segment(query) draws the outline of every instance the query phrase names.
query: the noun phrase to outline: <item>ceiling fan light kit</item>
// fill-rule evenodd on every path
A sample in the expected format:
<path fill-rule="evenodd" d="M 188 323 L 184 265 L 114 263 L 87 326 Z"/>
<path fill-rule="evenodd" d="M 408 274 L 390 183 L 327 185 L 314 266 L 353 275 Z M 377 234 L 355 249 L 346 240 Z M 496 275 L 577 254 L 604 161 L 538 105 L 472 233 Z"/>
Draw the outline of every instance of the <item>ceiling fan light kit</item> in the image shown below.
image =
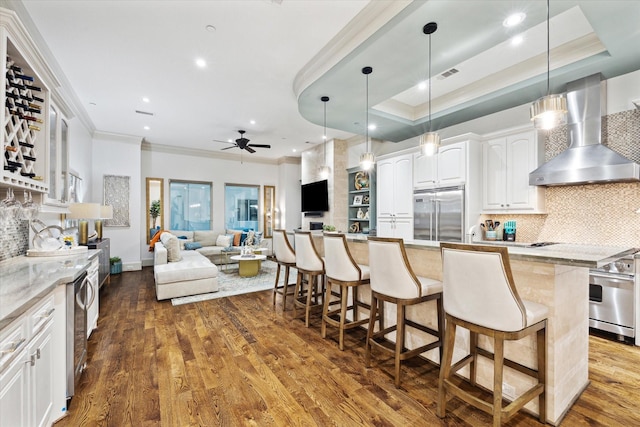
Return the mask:
<path fill-rule="evenodd" d="M 429 130 L 428 132 L 420 136 L 419 141 L 421 151 L 423 155 L 432 156 L 437 153 L 440 145 L 440 137 L 438 133 L 432 131 L 431 108 L 431 95 L 432 91 L 431 86 L 431 36 L 438 28 L 436 22 L 428 22 L 423 28 L 423 33 L 429 36 L 428 72 L 428 86 Z"/>
<path fill-rule="evenodd" d="M 361 154 L 360 159 L 360 164 L 363 170 L 368 170 L 372 168 L 375 162 L 375 158 L 374 154 L 370 150 L 370 143 L 368 131 L 369 131 L 369 126 L 368 113 L 369 109 L 368 88 L 368 78 L 372 71 L 372 67 L 368 66 L 362 68 L 362 72 L 366 77 L 366 106 L 365 113 L 366 111 L 365 132 L 365 152 Z"/>
<path fill-rule="evenodd" d="M 546 21 L 547 29 L 547 95 L 536 100 L 530 107 L 530 116 L 536 129 L 549 130 L 561 125 L 566 124 L 567 120 L 567 107 L 566 98 L 561 94 L 550 94 L 550 25 L 550 0 L 547 0 L 547 17 Z"/>

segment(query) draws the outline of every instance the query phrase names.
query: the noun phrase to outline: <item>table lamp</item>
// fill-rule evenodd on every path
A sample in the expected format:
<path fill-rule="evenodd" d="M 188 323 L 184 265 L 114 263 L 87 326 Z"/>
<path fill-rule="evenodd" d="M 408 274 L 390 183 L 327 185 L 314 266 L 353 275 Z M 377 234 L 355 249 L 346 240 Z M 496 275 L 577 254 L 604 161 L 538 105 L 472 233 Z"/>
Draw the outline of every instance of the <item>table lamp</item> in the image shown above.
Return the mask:
<path fill-rule="evenodd" d="M 88 239 L 88 220 L 92 219 L 96 219 L 100 217 L 100 205 L 97 203 L 74 203 L 69 206 L 70 214 L 66 214 L 68 219 L 79 219 L 78 234 L 78 245 L 87 245 Z"/>
<path fill-rule="evenodd" d="M 101 205 L 100 208 L 100 217 L 95 220 L 95 228 L 97 235 L 97 239 L 102 239 L 103 235 L 103 228 L 102 219 L 113 219 L 113 207 L 110 205 Z"/>

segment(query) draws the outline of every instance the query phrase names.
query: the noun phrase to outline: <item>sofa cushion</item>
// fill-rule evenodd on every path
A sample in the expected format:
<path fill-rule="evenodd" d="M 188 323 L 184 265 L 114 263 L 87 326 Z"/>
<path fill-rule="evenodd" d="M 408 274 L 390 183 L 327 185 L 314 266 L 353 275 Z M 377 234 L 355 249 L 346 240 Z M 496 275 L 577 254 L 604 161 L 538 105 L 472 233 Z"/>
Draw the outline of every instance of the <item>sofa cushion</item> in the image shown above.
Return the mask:
<path fill-rule="evenodd" d="M 180 254 L 180 247 L 177 236 L 167 232 L 163 232 L 160 238 L 161 241 L 167 250 L 168 263 L 180 261 L 182 258 Z"/>
<path fill-rule="evenodd" d="M 217 277 L 218 273 L 218 267 L 196 252 L 191 252 L 192 256 L 185 256 L 181 262 L 177 263 L 170 263 L 162 265 L 158 265 L 154 267 L 154 273 L 157 284 L 161 284 L 179 282 Z"/>
<path fill-rule="evenodd" d="M 231 237 L 227 235 L 221 234 L 217 237 L 215 246 L 228 247 L 232 246 L 232 237 Z"/>
<path fill-rule="evenodd" d="M 194 232 L 193 231 L 179 230 L 167 230 L 171 233 L 175 235 L 180 238 L 182 237 L 193 240 L 194 236 Z"/>
<path fill-rule="evenodd" d="M 187 250 L 193 250 L 201 248 L 202 246 L 200 242 L 186 242 L 184 245 L 184 249 Z"/>
<path fill-rule="evenodd" d="M 194 233 L 194 241 L 200 243 L 203 247 L 208 246 L 215 246 L 217 237 L 219 233 L 217 231 L 207 230 L 195 230 Z"/>
<path fill-rule="evenodd" d="M 213 256 L 216 255 L 220 255 L 224 248 L 220 246 L 208 246 L 197 249 L 198 253 L 207 257 Z"/>

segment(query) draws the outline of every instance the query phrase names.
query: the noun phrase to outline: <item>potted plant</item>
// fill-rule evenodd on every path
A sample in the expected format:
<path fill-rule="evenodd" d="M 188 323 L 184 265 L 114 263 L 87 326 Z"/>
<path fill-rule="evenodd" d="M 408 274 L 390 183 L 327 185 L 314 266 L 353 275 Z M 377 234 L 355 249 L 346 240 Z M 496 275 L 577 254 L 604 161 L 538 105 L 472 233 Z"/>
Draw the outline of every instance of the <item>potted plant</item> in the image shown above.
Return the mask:
<path fill-rule="evenodd" d="M 120 257 L 114 256 L 116 257 L 110 257 L 110 273 L 113 274 L 120 274 L 122 271 L 122 262 Z"/>
<path fill-rule="evenodd" d="M 156 226 L 156 222 L 159 215 L 160 216 L 161 211 L 161 207 L 160 200 L 153 200 L 151 203 L 149 210 L 149 213 L 152 219 L 152 226 L 150 230 L 150 238 L 152 238 L 159 229 L 160 228 Z"/>

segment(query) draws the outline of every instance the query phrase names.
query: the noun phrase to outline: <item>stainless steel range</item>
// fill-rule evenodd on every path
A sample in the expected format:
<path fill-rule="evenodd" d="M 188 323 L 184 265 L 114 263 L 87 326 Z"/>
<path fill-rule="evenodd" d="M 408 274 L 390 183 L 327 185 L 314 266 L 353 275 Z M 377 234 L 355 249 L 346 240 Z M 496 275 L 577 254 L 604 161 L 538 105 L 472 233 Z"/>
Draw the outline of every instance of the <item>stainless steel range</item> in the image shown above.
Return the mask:
<path fill-rule="evenodd" d="M 635 338 L 635 309 L 634 305 L 635 295 L 634 289 L 635 273 L 635 268 L 633 255 L 629 255 L 598 269 L 591 269 L 589 277 L 589 327 L 617 334 L 619 340 L 624 340 L 624 337 Z"/>

